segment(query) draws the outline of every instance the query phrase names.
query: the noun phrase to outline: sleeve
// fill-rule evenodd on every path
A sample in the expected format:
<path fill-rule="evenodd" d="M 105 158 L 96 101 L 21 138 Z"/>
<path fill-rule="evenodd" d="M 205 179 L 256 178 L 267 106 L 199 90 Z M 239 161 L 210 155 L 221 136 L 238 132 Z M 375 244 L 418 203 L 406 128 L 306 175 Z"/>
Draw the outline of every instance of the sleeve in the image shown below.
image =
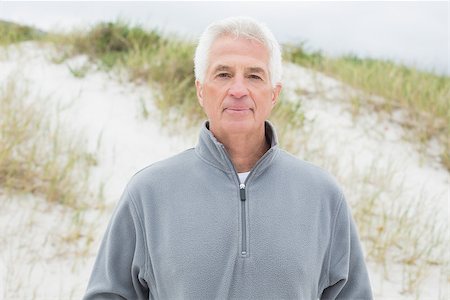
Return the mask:
<path fill-rule="evenodd" d="M 328 273 L 328 284 L 322 293 L 320 299 L 373 299 L 369 278 L 356 227 L 350 213 L 347 205 L 345 199 L 342 199 L 334 223 L 333 233 L 331 243 L 328 260 L 329 264 Z"/>
<path fill-rule="evenodd" d="M 84 300 L 99 299 L 149 299 L 149 291 L 146 279 L 146 261 L 147 257 L 145 237 L 141 220 L 137 212 L 136 207 L 130 194 L 126 189 L 123 194 L 107 228 L 99 249 L 84 298 Z"/>

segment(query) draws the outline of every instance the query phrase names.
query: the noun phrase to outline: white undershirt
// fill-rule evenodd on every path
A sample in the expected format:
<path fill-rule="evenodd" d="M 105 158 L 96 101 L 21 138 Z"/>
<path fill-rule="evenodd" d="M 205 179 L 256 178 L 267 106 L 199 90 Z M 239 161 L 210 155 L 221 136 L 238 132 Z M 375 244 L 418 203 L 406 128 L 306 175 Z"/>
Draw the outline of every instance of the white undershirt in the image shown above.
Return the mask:
<path fill-rule="evenodd" d="M 239 173 L 238 174 L 239 178 L 241 183 L 244 183 L 246 179 L 250 172 L 249 170 L 249 172 Z"/>

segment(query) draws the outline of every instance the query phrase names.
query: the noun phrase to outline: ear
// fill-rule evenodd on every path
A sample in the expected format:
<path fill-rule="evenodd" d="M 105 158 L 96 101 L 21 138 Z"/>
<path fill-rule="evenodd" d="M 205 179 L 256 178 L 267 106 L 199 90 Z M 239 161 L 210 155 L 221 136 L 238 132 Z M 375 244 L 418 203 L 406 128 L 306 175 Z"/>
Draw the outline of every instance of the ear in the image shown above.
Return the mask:
<path fill-rule="evenodd" d="M 196 88 L 196 92 L 199 104 L 203 107 L 203 100 L 204 102 L 203 95 L 203 88 L 202 83 L 200 83 L 197 79 L 195 82 Z"/>
<path fill-rule="evenodd" d="M 272 106 L 274 106 L 277 102 L 282 88 L 282 84 L 281 83 L 277 83 L 275 87 L 273 87 L 272 96 Z"/>

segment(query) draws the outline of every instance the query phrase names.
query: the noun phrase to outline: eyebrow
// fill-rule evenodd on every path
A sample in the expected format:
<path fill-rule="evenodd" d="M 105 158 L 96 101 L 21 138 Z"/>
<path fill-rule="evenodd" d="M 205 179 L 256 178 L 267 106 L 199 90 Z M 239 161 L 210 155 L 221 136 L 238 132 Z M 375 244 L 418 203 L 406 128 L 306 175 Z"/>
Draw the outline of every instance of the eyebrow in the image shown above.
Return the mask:
<path fill-rule="evenodd" d="M 265 73 L 264 69 L 263 69 L 259 67 L 251 67 L 247 69 L 250 73 L 256 73 L 265 74 Z"/>
<path fill-rule="evenodd" d="M 214 70 L 213 74 L 214 73 L 221 71 L 229 71 L 231 68 L 229 66 L 223 65 L 218 65 Z"/>
<path fill-rule="evenodd" d="M 264 69 L 259 67 L 248 67 L 250 68 L 246 68 L 246 71 L 250 73 L 257 73 L 264 74 L 266 73 Z M 224 65 L 218 65 L 214 70 L 213 74 L 214 73 L 221 71 L 230 71 L 232 68 L 228 66 Z"/>

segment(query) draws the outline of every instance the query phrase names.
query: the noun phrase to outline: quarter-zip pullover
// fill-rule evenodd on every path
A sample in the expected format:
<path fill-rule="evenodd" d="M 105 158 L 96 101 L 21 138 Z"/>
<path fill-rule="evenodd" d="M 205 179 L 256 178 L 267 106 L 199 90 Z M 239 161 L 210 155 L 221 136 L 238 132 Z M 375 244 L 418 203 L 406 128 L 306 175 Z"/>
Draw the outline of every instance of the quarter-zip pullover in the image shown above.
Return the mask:
<path fill-rule="evenodd" d="M 278 147 L 275 130 L 268 121 L 265 125 L 266 137 L 271 147 L 255 165 L 245 181 L 241 183 L 225 148 L 208 129 L 208 121 L 201 128 L 198 145 L 175 156 L 153 164 L 136 173 L 129 182 L 113 215 L 101 244 L 84 299 L 319 299 L 371 299 L 372 295 L 367 272 L 356 229 L 341 189 L 327 172 L 288 153 Z"/>

